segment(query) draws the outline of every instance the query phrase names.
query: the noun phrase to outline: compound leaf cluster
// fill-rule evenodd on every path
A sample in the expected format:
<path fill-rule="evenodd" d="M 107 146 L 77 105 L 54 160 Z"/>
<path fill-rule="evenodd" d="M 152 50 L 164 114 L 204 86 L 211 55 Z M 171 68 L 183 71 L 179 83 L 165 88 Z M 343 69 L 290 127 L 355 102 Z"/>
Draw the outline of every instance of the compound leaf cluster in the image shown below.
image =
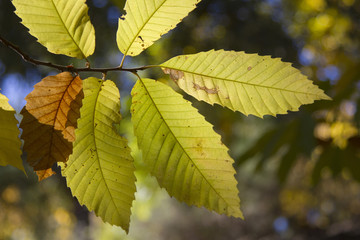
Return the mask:
<path fill-rule="evenodd" d="M 17 14 L 33 36 L 52 53 L 65 55 L 86 60 L 86 70 L 105 73 L 111 70 L 132 72 L 138 79 L 131 92 L 132 98 L 131 112 L 135 135 L 149 171 L 170 195 L 190 205 L 203 206 L 220 214 L 243 218 L 232 159 L 220 136 L 191 103 L 164 83 L 152 79 L 140 78 L 137 71 L 153 67 L 161 68 L 184 92 L 212 105 L 216 103 L 232 110 L 257 116 L 285 114 L 289 111 L 297 111 L 301 105 L 312 103 L 316 100 L 329 99 L 322 91 L 290 64 L 270 57 L 231 51 L 213 50 L 196 54 L 177 56 L 161 64 L 131 69 L 123 68 L 125 56 L 137 56 L 174 27 L 196 7 L 200 0 L 127 0 L 125 7 L 126 14 L 120 18 L 116 38 L 117 46 L 124 56 L 118 67 L 105 70 L 91 69 L 87 57 L 94 53 L 95 45 L 95 32 L 88 15 L 88 8 L 84 0 L 12 0 Z M 121 227 L 128 233 L 132 203 L 135 198 L 135 166 L 127 140 L 118 134 L 116 126 L 121 123 L 119 90 L 113 81 L 91 77 L 83 80 L 79 77 L 80 70 L 72 66 L 69 71 L 44 78 L 25 99 L 27 103 L 22 111 L 23 119 L 20 126 L 23 130 L 22 137 L 25 143 L 23 149 L 27 154 L 27 160 L 41 180 L 53 175 L 52 166 L 56 163 L 61 166 L 61 172 L 72 192 L 79 202 L 107 222 Z M 19 131 L 13 110 L 4 95 L 0 95 L 0 165 L 12 165 L 22 170 Z"/>

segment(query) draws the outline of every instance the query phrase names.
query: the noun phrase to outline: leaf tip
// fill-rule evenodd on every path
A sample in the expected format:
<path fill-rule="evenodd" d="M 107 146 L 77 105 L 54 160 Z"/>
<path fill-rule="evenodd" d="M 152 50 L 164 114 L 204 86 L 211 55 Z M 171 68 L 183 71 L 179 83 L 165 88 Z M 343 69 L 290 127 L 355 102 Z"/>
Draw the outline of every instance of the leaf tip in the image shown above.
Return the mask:
<path fill-rule="evenodd" d="M 334 100 L 323 92 L 320 97 L 321 99 L 322 100 L 326 100 L 330 101 Z"/>
<path fill-rule="evenodd" d="M 39 182 L 44 180 L 56 174 L 51 168 L 50 168 L 43 170 L 39 170 L 35 171 L 38 177 L 38 180 Z"/>
<path fill-rule="evenodd" d="M 239 218 L 243 220 L 245 220 L 244 217 L 244 216 L 241 210 L 239 209 L 241 208 L 237 209 L 237 211 L 232 215 L 230 215 L 236 218 Z"/>

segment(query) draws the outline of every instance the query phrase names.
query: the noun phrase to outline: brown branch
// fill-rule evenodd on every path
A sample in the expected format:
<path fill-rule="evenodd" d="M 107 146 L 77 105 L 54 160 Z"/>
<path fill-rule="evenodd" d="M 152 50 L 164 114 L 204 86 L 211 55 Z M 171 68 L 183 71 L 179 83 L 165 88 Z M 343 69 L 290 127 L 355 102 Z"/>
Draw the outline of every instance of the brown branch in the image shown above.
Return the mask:
<path fill-rule="evenodd" d="M 71 65 L 66 66 L 62 65 L 54 64 L 50 62 L 46 62 L 38 60 L 35 59 L 26 54 L 18 47 L 12 43 L 8 41 L 1 36 L 0 37 L 0 42 L 17 53 L 17 54 L 21 56 L 24 61 L 38 66 L 44 66 L 62 71 L 66 71 L 74 73 L 85 72 L 97 72 L 102 73 L 106 75 L 108 73 L 106 72 L 115 71 L 125 71 L 137 74 L 137 71 L 144 70 L 150 68 L 157 67 L 159 67 L 155 65 L 141 66 L 143 67 L 133 68 L 124 68 L 121 66 L 109 68 L 91 68 L 89 63 L 87 61 L 87 67 L 83 68 L 78 68 Z"/>

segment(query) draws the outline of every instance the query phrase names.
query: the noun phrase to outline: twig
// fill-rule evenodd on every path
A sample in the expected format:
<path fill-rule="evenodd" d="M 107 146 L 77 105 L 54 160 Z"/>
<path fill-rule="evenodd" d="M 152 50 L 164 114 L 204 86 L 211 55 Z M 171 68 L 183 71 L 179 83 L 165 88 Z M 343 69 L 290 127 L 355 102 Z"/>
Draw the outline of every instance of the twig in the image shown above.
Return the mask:
<path fill-rule="evenodd" d="M 62 65 L 54 64 L 50 62 L 46 62 L 38 60 L 35 59 L 26 54 L 18 47 L 5 39 L 1 36 L 0 37 L 0 42 L 17 53 L 17 54 L 21 56 L 23 60 L 34 65 L 39 65 L 57 69 L 61 71 L 66 71 L 74 73 L 85 72 L 97 72 L 101 73 L 106 74 L 111 71 L 125 71 L 135 73 L 137 73 L 137 71 L 144 70 L 150 68 L 157 67 L 159 67 L 155 65 L 141 66 L 143 67 L 133 68 L 124 68 L 121 66 L 109 68 L 91 68 L 89 63 L 86 68 L 78 68 L 71 65 L 66 66 Z"/>

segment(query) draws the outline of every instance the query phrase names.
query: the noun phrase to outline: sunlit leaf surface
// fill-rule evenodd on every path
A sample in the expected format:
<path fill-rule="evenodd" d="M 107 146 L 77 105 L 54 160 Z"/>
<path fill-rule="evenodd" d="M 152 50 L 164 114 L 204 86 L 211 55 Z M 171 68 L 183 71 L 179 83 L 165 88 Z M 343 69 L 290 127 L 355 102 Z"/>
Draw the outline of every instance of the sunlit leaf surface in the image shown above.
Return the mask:
<path fill-rule="evenodd" d="M 251 114 L 260 117 L 267 115 L 285 114 L 289 111 L 297 111 L 301 105 L 313 103 L 315 100 L 330 99 L 324 92 L 315 85 L 289 63 L 283 62 L 279 59 L 266 56 L 260 56 L 256 54 L 247 54 L 243 52 L 225 51 L 221 50 L 217 51 L 212 50 L 208 52 L 203 52 L 191 55 L 184 55 L 173 58 L 162 64 L 163 71 L 168 74 L 178 85 L 183 90 L 197 99 L 204 101 L 210 104 L 218 104 L 229 108 L 235 111 L 239 111 L 247 115 Z"/>
<path fill-rule="evenodd" d="M 89 78 L 84 81 L 84 93 L 83 106 L 80 111 L 81 117 L 78 122 L 78 126 L 73 152 L 67 163 L 61 164 L 62 168 L 62 173 L 66 178 L 73 195 L 77 197 L 78 201 L 99 216 L 106 222 L 120 226 L 128 233 L 132 202 L 134 200 L 135 186 L 135 180 L 133 160 L 130 154 L 130 150 L 126 139 L 117 134 L 114 125 L 119 123 L 121 118 L 120 113 L 120 99 L 119 91 L 113 82 L 109 80 L 103 82 L 102 80 L 94 78 Z"/>
<path fill-rule="evenodd" d="M 81 58 L 85 58 L 93 54 L 95 46 L 95 31 L 90 21 L 88 14 L 88 8 L 84 0 L 13 0 L 12 2 L 16 8 L 15 13 L 22 19 L 22 23 L 29 29 L 31 34 L 43 45 L 51 52 L 57 54 L 63 54 L 72 57 Z"/>
<path fill-rule="evenodd" d="M 190 205 L 203 206 L 218 213 L 236 217 L 243 217 L 240 208 L 240 201 L 238 195 L 237 183 L 234 177 L 235 171 L 232 165 L 233 161 L 228 154 L 228 150 L 221 141 L 221 137 L 215 133 L 211 124 L 206 121 L 190 103 L 169 87 L 159 82 L 149 79 L 143 79 L 137 82 L 132 91 L 132 103 L 131 112 L 139 147 L 143 153 L 143 158 L 152 173 L 158 180 L 159 184 L 167 190 L 170 195 Z"/>
<path fill-rule="evenodd" d="M 139 54 L 144 50 L 150 46 L 164 34 L 176 27 L 176 25 L 194 9 L 200 0 L 150 0 L 127 0 L 125 7 L 126 15 L 119 19 L 119 25 L 117 35 L 117 43 L 120 51 L 125 55 L 135 56 Z"/>

